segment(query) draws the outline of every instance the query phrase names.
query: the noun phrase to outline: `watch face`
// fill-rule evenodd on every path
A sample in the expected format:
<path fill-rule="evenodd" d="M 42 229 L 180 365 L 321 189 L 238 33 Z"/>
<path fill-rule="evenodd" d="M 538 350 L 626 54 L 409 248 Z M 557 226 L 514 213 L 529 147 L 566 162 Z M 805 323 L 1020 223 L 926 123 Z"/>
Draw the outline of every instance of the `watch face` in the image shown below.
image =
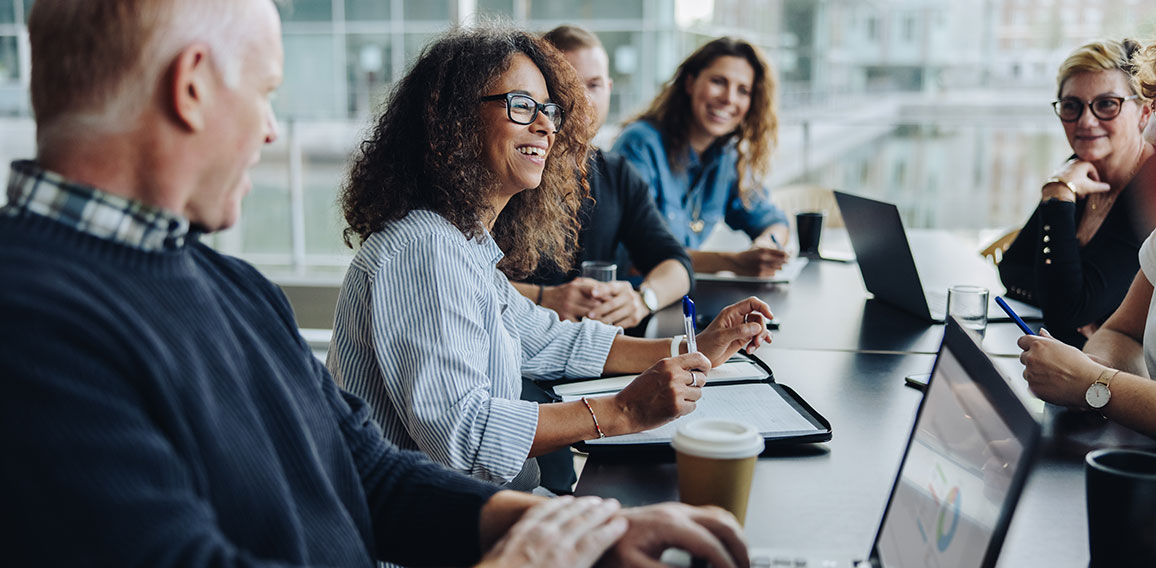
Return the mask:
<path fill-rule="evenodd" d="M 656 311 L 658 307 L 657 295 L 651 288 L 644 288 L 640 290 L 643 302 L 650 312 Z"/>
<path fill-rule="evenodd" d="M 1102 408 L 1109 402 L 1111 395 L 1110 391 L 1107 386 L 1098 382 L 1091 385 L 1086 392 L 1085 397 L 1086 401 L 1091 408 L 1097 409 Z"/>

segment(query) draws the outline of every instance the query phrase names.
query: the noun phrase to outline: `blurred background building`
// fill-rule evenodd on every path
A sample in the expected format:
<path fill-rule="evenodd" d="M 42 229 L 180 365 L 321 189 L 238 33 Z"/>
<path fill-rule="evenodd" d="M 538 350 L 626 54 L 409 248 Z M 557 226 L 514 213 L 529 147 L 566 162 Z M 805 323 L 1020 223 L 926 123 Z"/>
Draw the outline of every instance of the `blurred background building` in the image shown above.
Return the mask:
<path fill-rule="evenodd" d="M 1085 41 L 1103 37 L 1156 39 L 1156 1 L 1139 0 L 295 0 L 282 6 L 286 77 L 275 103 L 283 136 L 265 152 L 239 226 L 213 237 L 216 246 L 255 262 L 274 278 L 339 278 L 352 253 L 343 243 L 335 201 L 349 157 L 392 86 L 427 42 L 452 25 L 499 17 L 538 32 L 565 23 L 581 25 L 599 34 L 609 53 L 614 87 L 610 122 L 597 140 L 608 145 L 622 122 L 641 110 L 688 53 L 719 35 L 739 35 L 765 48 L 780 80 L 781 139 L 768 186 L 815 183 L 898 202 L 909 226 L 971 230 L 1021 225 L 1037 199 L 1039 184 L 1068 154 L 1066 140 L 1048 104 L 1055 95 L 1054 72 L 1067 53 Z M 0 161 L 33 155 L 34 145 L 27 90 L 30 60 L 25 21 L 34 0 L 0 0 Z"/>

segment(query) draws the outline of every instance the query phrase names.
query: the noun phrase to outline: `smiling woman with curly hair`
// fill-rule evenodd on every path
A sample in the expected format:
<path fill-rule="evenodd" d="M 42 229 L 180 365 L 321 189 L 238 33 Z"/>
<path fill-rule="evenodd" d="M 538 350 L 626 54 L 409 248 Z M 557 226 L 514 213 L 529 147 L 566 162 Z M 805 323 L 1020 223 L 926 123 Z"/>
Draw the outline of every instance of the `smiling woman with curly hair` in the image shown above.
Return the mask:
<path fill-rule="evenodd" d="M 584 181 L 588 116 L 589 109 L 571 68 L 555 51 L 543 49 L 521 33 L 506 33 L 487 38 L 483 30 L 459 32 L 428 48 L 399 86 L 353 165 L 350 179 L 341 193 L 340 204 L 349 227 L 344 231 L 347 245 L 355 238 L 362 243 L 386 222 L 399 220 L 417 208 L 437 212 L 470 239 L 482 237 L 486 225 L 493 224 L 492 237 L 506 254 L 501 266 L 512 274 L 525 275 L 544 257 L 560 266 L 569 266 L 577 238 L 577 211 L 585 192 Z M 483 161 L 485 130 L 482 115 L 478 113 L 478 93 L 485 92 L 511 64 L 513 53 L 523 53 L 540 70 L 549 86 L 550 100 L 570 102 L 562 108 L 568 128 L 558 130 L 537 190 L 520 192 L 510 198 L 498 220 L 489 197 L 500 190 L 501 179 Z"/>
<path fill-rule="evenodd" d="M 700 352 L 654 364 L 672 351 L 670 341 L 627 338 L 617 328 L 593 321 L 568 322 L 517 293 L 503 273 L 524 274 L 545 258 L 567 267 L 576 237 L 576 213 L 585 193 L 583 181 L 590 121 L 585 95 L 572 68 L 553 47 L 522 31 L 484 27 L 453 31 L 428 46 L 395 91 L 355 162 L 340 201 L 349 226 L 345 238 L 361 242 L 340 292 L 328 365 L 337 381 L 370 402 L 387 438 L 403 448 L 420 450 L 453 469 L 519 489 L 535 488 L 539 473 L 532 457 L 586 439 L 653 428 L 692 410 L 705 380 L 701 372 L 725 360 L 744 344 L 756 346 L 769 337 L 760 325 L 742 323 L 751 310 L 771 316 L 766 305 L 754 298 L 726 309 L 699 338 Z M 643 373 L 628 388 L 613 396 L 543 406 L 519 399 L 522 376 L 542 380 L 599 375 L 603 373 Z"/>
<path fill-rule="evenodd" d="M 612 149 L 628 159 L 651 185 L 651 195 L 676 236 L 688 250 L 696 273 L 727 270 L 746 275 L 771 276 L 788 259 L 780 244 L 788 242 L 787 215 L 770 201 L 768 190 L 759 182 L 769 175 L 771 158 L 777 139 L 776 86 L 772 69 L 757 46 L 738 38 L 722 37 L 706 43 L 685 59 L 645 112 L 623 130 Z M 697 250 L 719 222 L 746 233 L 754 242 L 749 250 L 738 252 L 710 252 Z"/>

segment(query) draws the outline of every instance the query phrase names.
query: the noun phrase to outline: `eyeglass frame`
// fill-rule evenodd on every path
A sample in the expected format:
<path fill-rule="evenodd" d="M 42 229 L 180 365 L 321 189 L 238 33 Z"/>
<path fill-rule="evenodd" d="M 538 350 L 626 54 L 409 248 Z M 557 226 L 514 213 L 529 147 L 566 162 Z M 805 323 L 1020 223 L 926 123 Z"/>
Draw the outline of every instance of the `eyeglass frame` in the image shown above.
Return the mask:
<path fill-rule="evenodd" d="M 562 126 L 565 122 L 565 109 L 560 105 L 556 103 L 540 103 L 530 96 L 524 93 L 509 92 L 507 93 L 484 96 L 478 99 L 483 102 L 503 100 L 506 104 L 507 116 L 510 121 L 516 124 L 527 125 L 533 124 L 537 119 L 541 111 L 547 107 L 553 107 L 557 109 L 558 115 L 558 120 L 556 121 L 547 116 L 554 128 L 555 133 L 559 132 Z M 534 104 L 534 111 L 528 122 L 523 122 L 514 118 L 512 114 L 512 101 L 515 97 L 519 97 L 527 99 Z"/>
<path fill-rule="evenodd" d="M 1124 97 L 1118 96 L 1099 96 L 1089 101 L 1085 101 L 1076 97 L 1066 97 L 1054 100 L 1050 103 L 1054 111 L 1057 116 L 1062 122 L 1069 123 L 1077 122 L 1083 115 L 1085 108 L 1089 110 L 1096 119 L 1102 121 L 1110 121 L 1118 117 L 1123 108 L 1123 104 L 1128 101 L 1141 98 L 1135 94 L 1133 95 Z M 1101 117 L 1095 110 L 1093 106 L 1096 102 L 1104 100 L 1115 100 L 1118 104 L 1118 109 L 1116 113 L 1110 117 Z M 1080 110 L 1074 118 L 1068 119 L 1064 119 L 1061 115 L 1059 105 L 1064 102 L 1073 100 L 1081 103 Z"/>

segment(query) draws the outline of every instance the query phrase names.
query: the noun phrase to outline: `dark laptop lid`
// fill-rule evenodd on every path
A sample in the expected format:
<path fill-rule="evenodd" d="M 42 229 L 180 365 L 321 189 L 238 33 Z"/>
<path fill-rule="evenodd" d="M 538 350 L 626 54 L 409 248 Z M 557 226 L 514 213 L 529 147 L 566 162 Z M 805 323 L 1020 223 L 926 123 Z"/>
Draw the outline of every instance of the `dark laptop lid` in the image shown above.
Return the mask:
<path fill-rule="evenodd" d="M 898 210 L 895 205 L 842 192 L 836 190 L 834 193 L 854 250 L 866 289 L 878 299 L 898 307 L 928 321 L 933 321 Z"/>
<path fill-rule="evenodd" d="M 949 566 L 960 568 L 994 567 L 1011 518 L 1031 466 L 1040 435 L 1040 428 L 975 339 L 952 318 L 948 318 L 944 338 L 906 449 L 869 558 L 875 566 L 890 568 Z"/>

